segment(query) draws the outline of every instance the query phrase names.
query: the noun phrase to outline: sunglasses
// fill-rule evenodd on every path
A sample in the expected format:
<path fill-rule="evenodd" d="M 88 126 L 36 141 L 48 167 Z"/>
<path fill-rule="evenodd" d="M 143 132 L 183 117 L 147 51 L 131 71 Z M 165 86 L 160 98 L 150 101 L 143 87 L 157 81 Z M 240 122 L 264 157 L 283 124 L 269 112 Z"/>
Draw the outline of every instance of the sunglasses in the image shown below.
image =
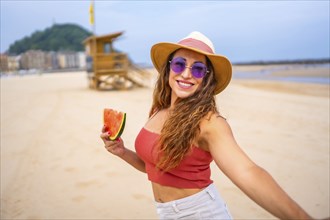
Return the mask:
<path fill-rule="evenodd" d="M 190 68 L 191 70 L 191 74 L 196 78 L 202 78 L 209 72 L 205 64 L 201 62 L 196 62 L 190 67 L 186 65 L 186 60 L 182 57 L 176 57 L 169 61 L 171 70 L 175 73 L 178 74 L 182 73 L 186 68 Z"/>

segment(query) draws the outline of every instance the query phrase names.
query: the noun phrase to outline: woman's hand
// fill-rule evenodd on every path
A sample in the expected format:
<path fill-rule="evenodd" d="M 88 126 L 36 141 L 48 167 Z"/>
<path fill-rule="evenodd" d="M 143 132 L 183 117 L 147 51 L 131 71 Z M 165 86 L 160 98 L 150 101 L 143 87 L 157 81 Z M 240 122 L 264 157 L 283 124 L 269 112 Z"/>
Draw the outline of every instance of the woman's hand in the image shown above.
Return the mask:
<path fill-rule="evenodd" d="M 103 126 L 101 135 L 100 136 L 100 137 L 103 141 L 105 145 L 106 150 L 115 155 L 121 157 L 125 154 L 126 150 L 126 149 L 124 146 L 123 140 L 120 138 L 116 139 L 118 140 L 111 141 L 109 138 L 110 134 L 111 135 L 108 131 L 107 133 L 105 126 Z"/>
<path fill-rule="evenodd" d="M 120 138 L 112 142 L 109 138 L 110 134 L 106 131 L 105 125 L 102 129 L 102 132 L 100 136 L 103 141 L 105 145 L 106 150 L 115 155 L 119 157 L 131 165 L 138 170 L 145 173 L 146 172 L 145 167 L 145 163 L 140 159 L 136 153 L 129 149 L 126 149 L 124 145 L 123 140 Z"/>

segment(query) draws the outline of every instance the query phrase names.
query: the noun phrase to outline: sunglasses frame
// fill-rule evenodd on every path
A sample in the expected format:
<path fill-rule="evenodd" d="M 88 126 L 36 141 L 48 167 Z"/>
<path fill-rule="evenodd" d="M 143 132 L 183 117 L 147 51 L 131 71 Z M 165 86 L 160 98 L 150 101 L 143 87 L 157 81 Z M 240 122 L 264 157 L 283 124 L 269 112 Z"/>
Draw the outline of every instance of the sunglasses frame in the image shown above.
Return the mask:
<path fill-rule="evenodd" d="M 186 62 L 184 58 L 182 57 L 175 57 L 175 58 L 171 58 L 173 59 L 169 60 L 170 66 L 170 68 L 174 73 L 179 74 L 183 72 L 186 68 L 189 68 L 191 72 L 192 75 L 196 78 L 203 78 L 207 75 L 206 74 L 210 72 L 207 67 L 207 65 L 200 61 L 198 61 L 194 63 L 190 66 L 186 65 Z M 174 70 L 172 68 L 171 64 L 174 59 L 178 59 L 177 58 L 181 58 L 184 62 L 185 67 L 181 72 L 177 72 Z M 200 63 L 204 65 L 205 67 L 205 72 L 202 77 L 196 77 L 193 72 L 193 66 L 198 63 L 199 63 Z"/>

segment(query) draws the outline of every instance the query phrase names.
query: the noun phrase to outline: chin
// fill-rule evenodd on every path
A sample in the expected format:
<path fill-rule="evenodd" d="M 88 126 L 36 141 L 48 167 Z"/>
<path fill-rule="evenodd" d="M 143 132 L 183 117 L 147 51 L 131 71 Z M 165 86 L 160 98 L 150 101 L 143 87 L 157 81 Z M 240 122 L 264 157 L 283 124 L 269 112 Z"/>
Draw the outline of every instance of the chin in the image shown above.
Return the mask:
<path fill-rule="evenodd" d="M 196 92 L 194 91 L 174 91 L 177 97 L 183 99 L 191 96 Z"/>

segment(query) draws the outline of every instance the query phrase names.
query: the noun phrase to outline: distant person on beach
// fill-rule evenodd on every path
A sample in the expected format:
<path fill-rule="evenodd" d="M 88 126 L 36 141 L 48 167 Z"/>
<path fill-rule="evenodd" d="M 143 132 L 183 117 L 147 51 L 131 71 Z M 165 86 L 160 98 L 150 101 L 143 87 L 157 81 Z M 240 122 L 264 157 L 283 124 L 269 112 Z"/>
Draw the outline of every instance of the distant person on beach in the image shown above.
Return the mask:
<path fill-rule="evenodd" d="M 232 68 L 230 61 L 224 56 L 216 54 L 212 42 L 205 36 L 198 32 L 193 32 L 177 43 L 157 43 L 151 49 L 151 59 L 159 74 L 154 90 L 153 101 L 149 115 L 149 119 L 141 130 L 136 139 L 135 146 L 136 152 L 130 150 L 125 147 L 122 138 L 115 141 L 109 141 L 109 135 L 103 127 L 101 137 L 107 150 L 125 161 L 140 171 L 146 173 L 151 182 L 159 219 L 232 219 L 230 212 L 211 179 L 210 163 L 214 160 L 219 169 L 248 196 L 267 211 L 281 219 L 312 219 L 309 215 L 292 199 L 284 192 L 267 171 L 257 165 L 244 153 L 235 140 L 231 129 L 225 118 L 219 113 L 215 100 L 215 96 L 224 90 L 231 80 Z"/>

